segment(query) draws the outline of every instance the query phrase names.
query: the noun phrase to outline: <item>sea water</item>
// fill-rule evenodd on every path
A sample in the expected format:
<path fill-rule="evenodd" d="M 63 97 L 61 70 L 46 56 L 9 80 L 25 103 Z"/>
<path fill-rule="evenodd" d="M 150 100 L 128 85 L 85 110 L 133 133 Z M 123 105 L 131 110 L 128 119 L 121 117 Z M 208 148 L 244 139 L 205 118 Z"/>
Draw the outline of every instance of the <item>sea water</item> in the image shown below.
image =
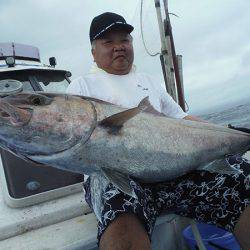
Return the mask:
<path fill-rule="evenodd" d="M 236 105 L 237 106 L 220 111 L 202 115 L 200 117 L 212 123 L 214 123 L 222 125 L 226 125 L 230 124 L 234 126 L 250 128 L 250 101 L 249 103 Z"/>
<path fill-rule="evenodd" d="M 248 103 L 236 105 L 233 107 L 225 109 L 220 111 L 202 115 L 200 117 L 205 120 L 210 122 L 213 123 L 221 125 L 226 126 L 230 124 L 237 127 L 242 127 L 249 128 L 250 130 L 250 102 Z M 250 151 L 248 151 L 244 156 L 244 158 L 247 158 L 250 162 Z"/>

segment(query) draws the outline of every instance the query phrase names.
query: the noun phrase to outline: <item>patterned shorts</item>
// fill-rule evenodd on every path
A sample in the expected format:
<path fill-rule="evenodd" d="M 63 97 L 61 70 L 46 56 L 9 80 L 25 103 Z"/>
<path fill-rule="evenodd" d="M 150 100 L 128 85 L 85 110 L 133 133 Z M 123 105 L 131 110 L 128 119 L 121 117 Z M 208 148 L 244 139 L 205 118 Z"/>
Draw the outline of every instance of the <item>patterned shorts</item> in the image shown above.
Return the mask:
<path fill-rule="evenodd" d="M 141 183 L 131 180 L 131 186 L 137 195 L 136 199 L 125 194 L 110 183 L 106 186 L 101 196 L 102 208 L 100 212 L 98 227 L 98 240 L 111 222 L 121 214 L 126 213 L 131 213 L 135 214 L 143 224 L 150 238 L 153 230 L 156 219 L 161 213 L 173 213 L 210 224 L 213 224 L 232 232 L 241 214 L 250 202 L 250 162 L 238 156 L 231 156 L 226 159 L 227 164 L 239 170 L 236 174 L 221 174 L 197 170 L 170 181 L 154 184 L 147 184 Z M 91 183 L 90 178 L 84 184 L 85 192 L 85 198 L 87 202 L 96 214 L 91 196 Z"/>

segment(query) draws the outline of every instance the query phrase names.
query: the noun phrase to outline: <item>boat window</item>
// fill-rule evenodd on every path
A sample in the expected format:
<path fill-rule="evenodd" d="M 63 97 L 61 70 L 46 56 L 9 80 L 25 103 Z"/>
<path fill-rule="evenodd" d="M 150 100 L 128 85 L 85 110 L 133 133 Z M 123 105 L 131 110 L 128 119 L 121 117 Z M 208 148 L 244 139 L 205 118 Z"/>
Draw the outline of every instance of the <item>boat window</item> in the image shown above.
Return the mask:
<path fill-rule="evenodd" d="M 5 72 L 1 72 L 0 75 L 0 80 L 9 79 L 17 80 L 22 82 L 23 84 L 23 91 L 43 91 L 41 90 L 48 92 L 65 92 L 66 89 L 69 84 L 69 80 L 66 79 L 65 75 L 66 71 L 56 70 L 37 70 L 31 69 L 33 70 L 22 70 Z"/>
<path fill-rule="evenodd" d="M 65 92 L 66 89 L 69 84 L 69 83 L 65 77 L 65 72 L 63 71 L 54 71 L 50 70 L 52 71 L 46 71 L 40 72 L 40 73 L 35 75 L 35 78 L 40 85 L 44 91 L 49 92 Z"/>
<path fill-rule="evenodd" d="M 23 91 L 26 92 L 30 92 L 34 91 L 29 81 L 22 81 L 23 85 Z"/>
<path fill-rule="evenodd" d="M 38 81 L 44 91 L 49 92 L 65 92 L 66 89 L 69 84 L 67 80 L 65 78 L 64 80 L 57 82 L 51 81 L 48 83 L 44 84 L 44 82 L 40 81 Z"/>
<path fill-rule="evenodd" d="M 9 79 L 16 80 L 22 82 L 23 86 L 23 91 L 27 92 L 31 92 L 34 91 L 34 90 L 27 76 L 27 73 L 26 75 L 21 72 L 11 71 L 13 72 L 1 72 L 0 75 L 0 80 L 4 80 Z"/>

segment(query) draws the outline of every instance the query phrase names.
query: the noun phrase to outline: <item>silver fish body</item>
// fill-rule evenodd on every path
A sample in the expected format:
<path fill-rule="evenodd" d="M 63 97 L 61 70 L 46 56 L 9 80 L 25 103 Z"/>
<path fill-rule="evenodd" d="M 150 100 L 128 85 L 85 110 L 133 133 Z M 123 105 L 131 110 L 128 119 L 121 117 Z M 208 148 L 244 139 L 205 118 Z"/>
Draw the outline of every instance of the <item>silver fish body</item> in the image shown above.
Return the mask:
<path fill-rule="evenodd" d="M 16 153 L 34 161 L 66 170 L 90 175 L 98 172 L 103 173 L 112 181 L 117 183 L 125 180 L 124 176 L 130 176 L 145 182 L 157 182 L 172 179 L 205 165 L 228 154 L 242 153 L 248 149 L 250 144 L 250 135 L 239 131 L 216 125 L 180 119 L 172 119 L 164 116 L 143 111 L 143 105 L 130 109 L 126 109 L 98 100 L 76 96 L 44 93 L 32 94 L 34 98 L 38 95 L 51 99 L 48 104 L 35 105 L 27 101 L 31 94 L 25 93 L 4 98 L 3 102 L 7 103 L 12 107 L 22 110 L 32 110 L 32 115 L 28 123 L 24 125 L 13 125 L 9 119 L 7 124 L 0 116 L 0 129 L 5 132 L 0 132 L 0 145 Z M 145 107 L 150 109 L 149 102 Z"/>

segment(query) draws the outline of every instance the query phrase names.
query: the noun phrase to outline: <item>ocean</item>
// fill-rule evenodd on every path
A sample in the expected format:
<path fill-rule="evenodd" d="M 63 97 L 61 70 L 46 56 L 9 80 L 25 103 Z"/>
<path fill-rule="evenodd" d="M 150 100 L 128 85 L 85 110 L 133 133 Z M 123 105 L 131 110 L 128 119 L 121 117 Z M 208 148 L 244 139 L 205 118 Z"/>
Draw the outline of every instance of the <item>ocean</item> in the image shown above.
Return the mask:
<path fill-rule="evenodd" d="M 236 106 L 220 111 L 202 115 L 200 115 L 201 118 L 215 124 L 226 125 L 230 124 L 234 126 L 250 128 L 250 101 L 249 103 L 236 105 Z"/>
<path fill-rule="evenodd" d="M 246 104 L 235 105 L 235 106 L 224 110 L 207 114 L 202 115 L 198 116 L 209 122 L 221 125 L 226 125 L 230 124 L 234 126 L 249 128 L 250 130 L 250 103 L 246 103 Z M 245 153 L 244 157 L 248 159 L 250 162 L 250 151 L 249 151 Z"/>

